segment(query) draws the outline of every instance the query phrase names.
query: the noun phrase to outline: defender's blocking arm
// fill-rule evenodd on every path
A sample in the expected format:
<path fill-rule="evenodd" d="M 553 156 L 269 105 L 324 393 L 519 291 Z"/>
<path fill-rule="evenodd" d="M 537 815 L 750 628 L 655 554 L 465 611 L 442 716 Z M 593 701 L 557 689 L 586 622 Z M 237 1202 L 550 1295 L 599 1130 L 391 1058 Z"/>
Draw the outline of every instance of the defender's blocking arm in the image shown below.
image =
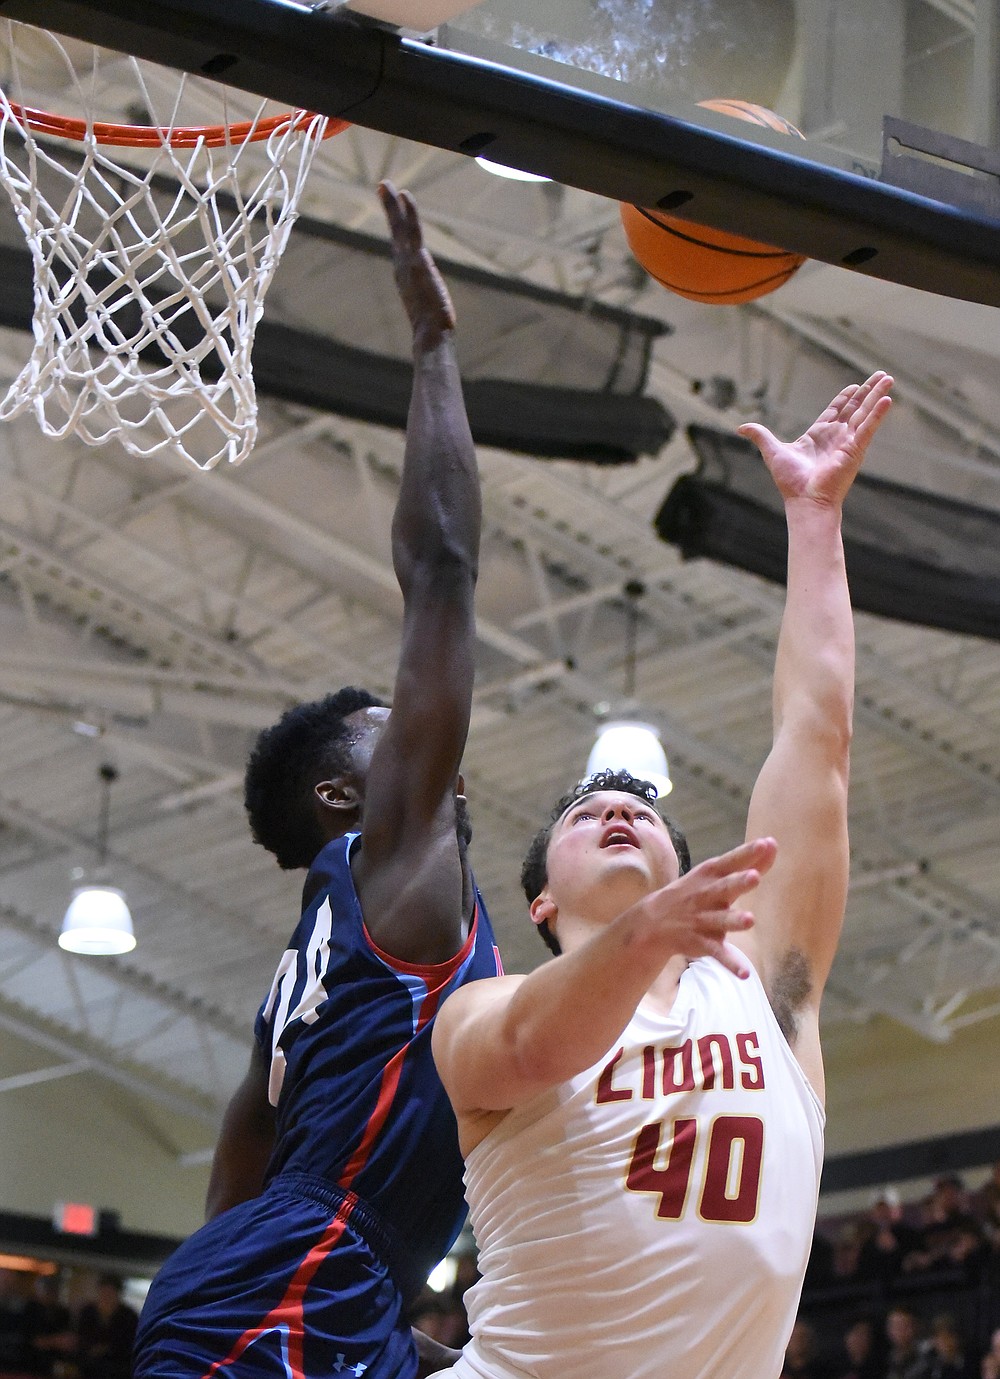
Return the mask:
<path fill-rule="evenodd" d="M 463 899 L 461 867 L 441 865 L 443 855 L 457 849 L 454 796 L 470 718 L 474 663 L 474 590 L 477 576 L 481 509 L 478 473 L 453 343 L 454 313 L 445 287 L 425 247 L 415 206 L 409 195 L 384 184 L 379 190 L 390 225 L 397 285 L 413 329 L 414 377 L 402 478 L 392 530 L 393 561 L 404 599 L 402 644 L 389 721 L 375 749 L 368 779 L 357 880 L 374 939 L 396 957 L 420 963 L 450 959 L 462 942 L 462 916 L 468 917 L 468 896 Z"/>

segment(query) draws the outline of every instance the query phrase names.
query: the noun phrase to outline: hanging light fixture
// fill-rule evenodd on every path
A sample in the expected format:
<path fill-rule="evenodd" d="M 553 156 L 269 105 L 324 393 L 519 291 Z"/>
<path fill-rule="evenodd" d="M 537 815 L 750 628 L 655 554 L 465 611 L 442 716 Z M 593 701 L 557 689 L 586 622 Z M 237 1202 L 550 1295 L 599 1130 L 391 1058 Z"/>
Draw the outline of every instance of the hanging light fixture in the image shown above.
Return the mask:
<path fill-rule="evenodd" d="M 110 789 L 118 774 L 116 768 L 104 763 L 99 769 L 101 796 L 98 836 L 98 866 L 92 881 L 75 888 L 65 915 L 58 941 L 60 947 L 70 952 L 93 955 L 126 954 L 136 946 L 131 915 L 123 891 L 105 882 L 107 856 Z"/>
<path fill-rule="evenodd" d="M 672 789 L 667 758 L 657 729 L 651 724 L 634 720 L 615 720 L 602 725 L 589 755 L 586 768 L 586 778 L 605 770 L 626 770 L 637 779 L 648 781 L 655 786 L 659 798 L 665 797 Z"/>
<path fill-rule="evenodd" d="M 658 799 L 665 797 L 673 788 L 666 755 L 658 729 L 648 722 L 632 719 L 617 719 L 601 725 L 587 761 L 586 779 L 603 770 L 625 770 L 638 779 L 649 781 L 655 787 Z M 645 592 L 645 587 L 640 581 L 630 580 L 623 589 L 628 601 L 626 607 L 625 694 L 626 702 L 633 703 L 635 692 L 638 601 Z"/>

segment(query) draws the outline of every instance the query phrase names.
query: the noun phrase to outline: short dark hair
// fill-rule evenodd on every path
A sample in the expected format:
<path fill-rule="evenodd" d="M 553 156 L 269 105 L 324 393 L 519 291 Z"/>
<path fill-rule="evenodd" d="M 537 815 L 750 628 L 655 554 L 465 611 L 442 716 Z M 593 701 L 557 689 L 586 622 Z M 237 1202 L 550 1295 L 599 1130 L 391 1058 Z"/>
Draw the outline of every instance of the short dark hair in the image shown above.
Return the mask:
<path fill-rule="evenodd" d="M 626 771 L 604 770 L 582 781 L 561 797 L 552 810 L 549 821 L 533 838 L 522 865 L 521 881 L 529 906 L 545 887 L 547 880 L 547 852 L 554 826 L 567 810 L 582 798 L 602 791 L 619 791 L 631 794 L 656 808 L 657 790 L 651 782 L 636 778 Z M 686 838 L 674 822 L 657 809 L 666 826 L 679 862 L 679 875 L 685 874 L 691 867 L 690 853 Z M 561 946 L 545 920 L 536 926 L 542 939 L 553 954 L 560 955 Z"/>
<path fill-rule="evenodd" d="M 365 690 L 349 686 L 318 701 L 297 705 L 286 712 L 277 723 L 260 734 L 246 764 L 244 801 L 254 841 L 272 853 L 283 870 L 308 867 L 325 842 L 314 807 L 313 792 L 315 784 L 345 772 L 350 764 L 345 749 L 351 736 L 345 718 L 363 708 L 385 705 L 383 701 Z"/>

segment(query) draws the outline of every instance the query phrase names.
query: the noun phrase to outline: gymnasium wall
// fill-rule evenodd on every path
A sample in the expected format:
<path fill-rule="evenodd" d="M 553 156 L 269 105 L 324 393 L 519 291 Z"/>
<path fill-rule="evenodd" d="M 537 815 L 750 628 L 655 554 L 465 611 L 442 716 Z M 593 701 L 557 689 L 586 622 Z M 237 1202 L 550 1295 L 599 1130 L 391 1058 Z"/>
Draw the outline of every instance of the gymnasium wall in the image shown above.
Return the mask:
<path fill-rule="evenodd" d="M 81 1202 L 120 1214 L 122 1229 L 182 1238 L 201 1224 L 209 1167 L 197 1152 L 212 1146 L 215 1130 L 177 1115 L 121 1089 L 94 1073 L 82 1073 L 0 1092 L 0 1211 L 49 1218 L 57 1201 Z M 5 1079 L 56 1064 L 56 1059 L 6 1034 L 0 1047 L 0 1089 Z M 198 1162 L 186 1167 L 181 1159 L 184 1154 L 196 1154 Z"/>

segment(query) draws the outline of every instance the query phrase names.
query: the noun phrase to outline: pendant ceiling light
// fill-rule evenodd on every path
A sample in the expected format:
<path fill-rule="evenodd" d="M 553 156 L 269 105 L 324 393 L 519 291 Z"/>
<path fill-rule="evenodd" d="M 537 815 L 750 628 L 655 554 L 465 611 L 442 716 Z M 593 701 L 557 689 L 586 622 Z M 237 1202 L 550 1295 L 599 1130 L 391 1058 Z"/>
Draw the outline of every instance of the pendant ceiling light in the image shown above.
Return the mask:
<path fill-rule="evenodd" d="M 65 915 L 58 941 L 60 947 L 74 953 L 94 955 L 111 955 L 127 953 L 136 946 L 131 915 L 123 891 L 106 882 L 110 789 L 119 774 L 113 766 L 104 763 L 99 770 L 101 796 L 97 845 L 98 865 L 92 880 L 75 888 Z"/>
<path fill-rule="evenodd" d="M 666 755 L 658 729 L 647 721 L 622 717 L 602 724 L 588 758 L 586 769 L 586 779 L 604 770 L 626 770 L 637 779 L 649 781 L 655 788 L 659 799 L 665 797 L 673 788 Z M 626 596 L 625 703 L 634 705 L 636 670 L 636 645 L 639 601 L 646 588 L 640 581 L 630 580 L 623 589 Z"/>

